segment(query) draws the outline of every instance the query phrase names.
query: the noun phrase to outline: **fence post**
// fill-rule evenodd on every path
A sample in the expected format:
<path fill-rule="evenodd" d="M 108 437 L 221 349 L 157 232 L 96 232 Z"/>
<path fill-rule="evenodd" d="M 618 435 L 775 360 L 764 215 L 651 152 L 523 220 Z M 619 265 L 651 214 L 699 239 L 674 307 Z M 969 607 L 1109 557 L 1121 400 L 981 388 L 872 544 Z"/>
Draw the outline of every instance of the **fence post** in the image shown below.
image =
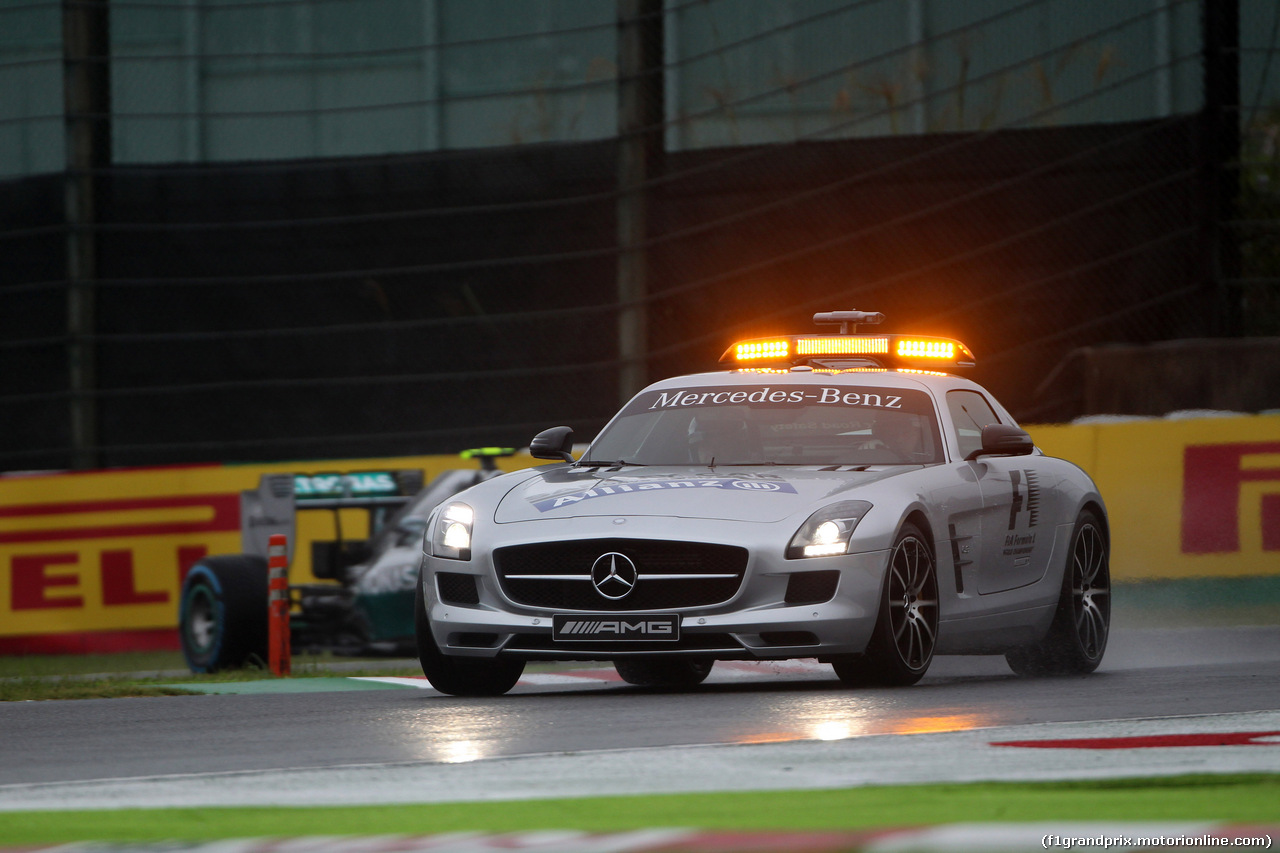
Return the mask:
<path fill-rule="evenodd" d="M 618 0 L 618 63 L 617 86 L 618 116 L 617 226 L 618 232 L 617 300 L 619 304 L 618 321 L 619 405 L 623 404 L 648 383 L 647 370 L 648 285 L 647 280 L 648 199 L 651 194 L 650 176 L 661 172 L 664 145 L 663 0 Z"/>
<path fill-rule="evenodd" d="M 269 667 L 274 675 L 282 676 L 291 674 L 290 617 L 290 601 L 288 587 L 288 564 L 287 537 L 282 534 L 272 534 L 269 539 L 268 556 L 269 578 L 268 616 L 269 628 Z"/>
<path fill-rule="evenodd" d="M 96 282 L 98 275 L 97 226 L 106 205 L 103 197 L 110 180 L 104 173 L 112 164 L 110 10 L 107 0 L 62 2 L 63 94 L 66 170 L 63 184 L 66 222 L 67 334 L 70 464 L 76 470 L 102 466 L 97 408 L 97 361 Z"/>

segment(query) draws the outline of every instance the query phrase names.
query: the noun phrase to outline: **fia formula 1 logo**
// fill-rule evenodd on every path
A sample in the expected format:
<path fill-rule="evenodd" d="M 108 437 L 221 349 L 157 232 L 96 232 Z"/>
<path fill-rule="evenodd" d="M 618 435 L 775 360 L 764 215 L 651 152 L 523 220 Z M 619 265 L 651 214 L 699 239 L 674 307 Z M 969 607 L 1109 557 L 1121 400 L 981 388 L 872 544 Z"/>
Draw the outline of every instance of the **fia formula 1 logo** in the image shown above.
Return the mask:
<path fill-rule="evenodd" d="M 1038 521 L 1039 512 L 1040 492 L 1037 472 L 1025 469 L 1010 471 L 1012 497 L 1008 530 L 1017 530 L 1020 514 L 1027 512 L 1027 527 L 1035 527 Z"/>

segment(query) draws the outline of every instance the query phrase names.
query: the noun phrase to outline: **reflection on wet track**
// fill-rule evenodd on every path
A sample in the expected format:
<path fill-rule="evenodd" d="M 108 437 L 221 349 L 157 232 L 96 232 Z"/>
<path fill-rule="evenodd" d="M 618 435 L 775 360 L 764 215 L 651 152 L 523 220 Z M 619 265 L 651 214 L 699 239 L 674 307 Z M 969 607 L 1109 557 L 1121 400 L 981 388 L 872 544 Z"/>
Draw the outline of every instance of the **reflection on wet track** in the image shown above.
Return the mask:
<path fill-rule="evenodd" d="M 827 667 L 766 666 L 753 678 L 713 671 L 709 683 L 689 692 L 661 692 L 603 680 L 522 685 L 506 697 L 478 700 L 444 697 L 428 689 L 378 689 L 324 693 L 228 695 L 0 704 L 0 785 L 197 773 L 253 772 L 287 768 L 326 768 L 426 762 L 457 765 L 518 756 L 604 754 L 618 750 L 691 745 L 780 744 L 807 741 L 837 742 L 877 735 L 919 734 L 1056 722 L 1140 719 L 1280 709 L 1280 628 L 1116 632 L 1103 669 L 1092 676 L 1034 680 L 1012 676 L 1001 658 L 940 658 L 922 682 L 911 688 L 854 690 L 842 686 Z"/>

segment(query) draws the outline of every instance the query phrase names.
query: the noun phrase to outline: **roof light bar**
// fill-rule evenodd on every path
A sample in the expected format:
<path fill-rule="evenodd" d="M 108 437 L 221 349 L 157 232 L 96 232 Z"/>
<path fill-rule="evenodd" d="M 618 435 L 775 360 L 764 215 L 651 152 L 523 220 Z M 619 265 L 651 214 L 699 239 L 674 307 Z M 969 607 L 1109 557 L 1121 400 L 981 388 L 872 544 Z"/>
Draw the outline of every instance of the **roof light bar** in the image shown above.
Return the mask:
<path fill-rule="evenodd" d="M 841 325 L 842 335 L 797 335 L 745 340 L 730 346 L 720 358 L 721 363 L 785 365 L 790 366 L 803 364 L 839 370 L 865 366 L 885 368 L 936 367 L 943 370 L 974 365 L 974 355 L 963 343 L 949 338 L 909 335 L 860 335 L 844 333 L 847 328 L 862 324 L 878 324 L 885 318 L 879 313 L 855 311 L 838 311 L 815 314 L 814 321 L 819 324 Z"/>

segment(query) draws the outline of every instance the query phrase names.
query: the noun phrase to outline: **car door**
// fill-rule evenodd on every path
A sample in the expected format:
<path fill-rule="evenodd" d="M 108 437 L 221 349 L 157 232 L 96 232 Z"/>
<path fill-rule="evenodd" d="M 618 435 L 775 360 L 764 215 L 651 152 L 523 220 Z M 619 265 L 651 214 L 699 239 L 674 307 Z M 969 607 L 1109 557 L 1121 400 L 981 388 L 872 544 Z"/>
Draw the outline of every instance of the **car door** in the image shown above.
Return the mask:
<path fill-rule="evenodd" d="M 980 593 L 985 594 L 1018 588 L 1035 582 L 1043 576 L 1053 544 L 1053 526 L 1045 523 L 1042 498 L 1043 484 L 1032 460 L 1039 457 L 983 457 L 971 463 L 982 469 L 979 475 L 984 504 L 982 528 L 981 561 L 978 585 Z"/>
<path fill-rule="evenodd" d="M 1033 583 L 1043 575 L 1053 544 L 1052 528 L 1045 530 L 1042 524 L 1041 504 L 1042 486 L 1035 462 L 1040 457 L 1022 456 L 1011 457 L 981 456 L 968 462 L 980 490 L 982 507 L 976 551 L 977 592 L 983 595 L 1013 589 Z M 947 401 L 962 458 L 981 448 L 981 428 L 1001 421 L 986 397 L 977 391 L 961 389 L 948 392 Z"/>

